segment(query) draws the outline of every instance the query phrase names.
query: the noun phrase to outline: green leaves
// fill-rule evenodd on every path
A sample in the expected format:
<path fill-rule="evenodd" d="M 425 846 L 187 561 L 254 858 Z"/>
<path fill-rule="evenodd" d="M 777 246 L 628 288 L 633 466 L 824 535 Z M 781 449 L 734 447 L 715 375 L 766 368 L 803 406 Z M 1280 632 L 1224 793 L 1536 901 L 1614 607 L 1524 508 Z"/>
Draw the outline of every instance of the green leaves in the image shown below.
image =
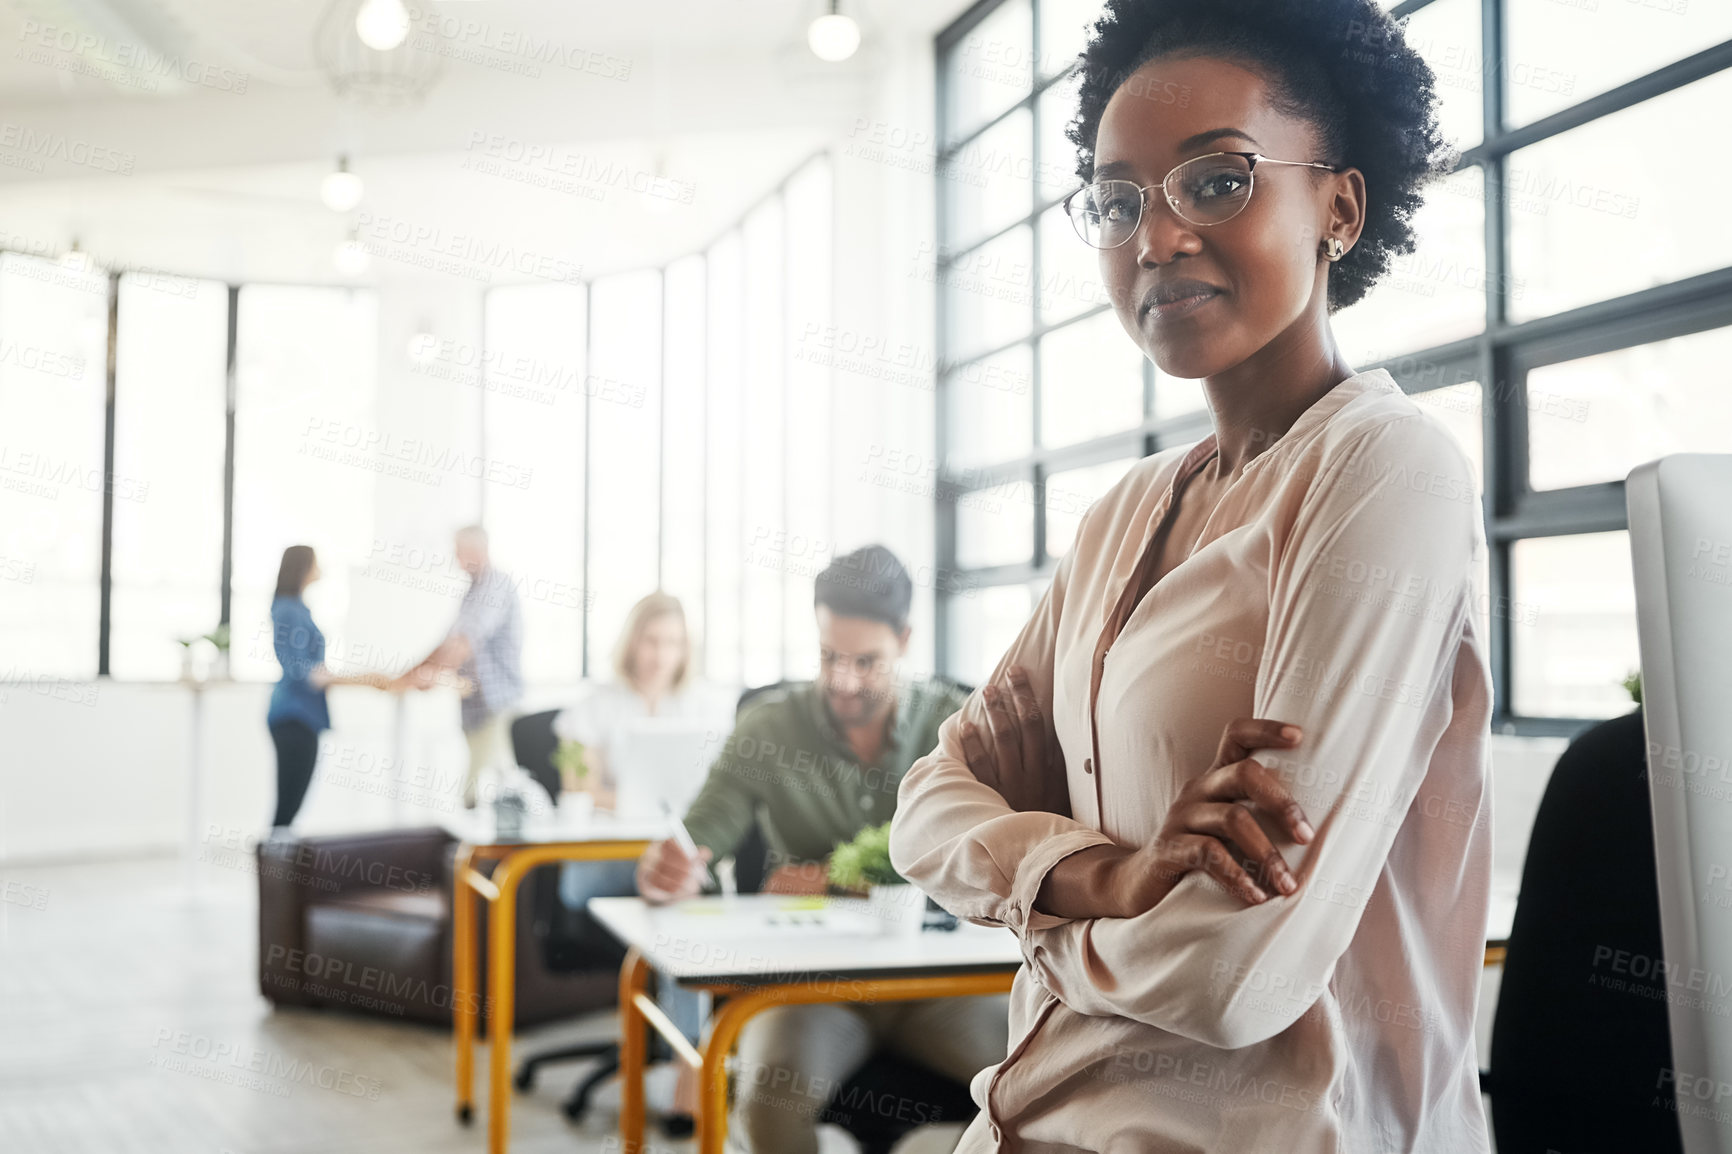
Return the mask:
<path fill-rule="evenodd" d="M 864 828 L 851 841 L 837 845 L 829 860 L 829 879 L 832 884 L 847 889 L 860 890 L 872 885 L 897 884 L 906 882 L 891 866 L 888 844 L 891 823 L 886 821 L 882 825 Z"/>

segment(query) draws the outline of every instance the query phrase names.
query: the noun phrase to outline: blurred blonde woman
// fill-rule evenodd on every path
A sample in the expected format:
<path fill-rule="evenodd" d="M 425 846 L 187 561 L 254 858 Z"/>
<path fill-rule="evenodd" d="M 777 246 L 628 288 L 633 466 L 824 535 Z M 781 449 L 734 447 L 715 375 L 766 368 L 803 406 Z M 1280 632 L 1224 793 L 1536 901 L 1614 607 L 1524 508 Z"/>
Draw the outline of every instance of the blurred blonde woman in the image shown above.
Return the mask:
<path fill-rule="evenodd" d="M 581 702 L 560 712 L 553 725 L 557 737 L 581 743 L 589 770 L 586 786 L 600 809 L 613 809 L 617 790 L 617 744 L 628 723 L 645 717 L 711 720 L 724 732 L 732 728 L 734 694 L 692 678 L 693 654 L 682 605 L 676 597 L 659 590 L 639 600 L 631 610 L 613 652 L 613 679 L 596 686 Z"/>
<path fill-rule="evenodd" d="M 628 724 L 646 717 L 712 719 L 720 734 L 732 731 L 734 695 L 692 678 L 693 656 L 683 608 L 677 598 L 659 590 L 638 601 L 630 611 L 613 653 L 613 678 L 595 686 L 582 701 L 560 712 L 552 724 L 557 737 L 582 744 L 588 771 L 585 787 L 599 809 L 613 809 L 618 785 L 617 774 L 631 769 L 620 765 L 617 751 Z M 635 861 L 570 864 L 562 870 L 561 895 L 565 906 L 581 912 L 590 897 L 635 895 Z"/>

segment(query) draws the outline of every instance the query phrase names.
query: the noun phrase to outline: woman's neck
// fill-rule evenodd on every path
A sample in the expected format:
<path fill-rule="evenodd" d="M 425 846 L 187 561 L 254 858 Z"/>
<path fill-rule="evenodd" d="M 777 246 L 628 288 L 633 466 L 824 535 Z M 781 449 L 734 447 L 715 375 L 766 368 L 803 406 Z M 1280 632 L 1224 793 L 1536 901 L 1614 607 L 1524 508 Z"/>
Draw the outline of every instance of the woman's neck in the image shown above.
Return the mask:
<path fill-rule="evenodd" d="M 1203 383 L 1213 416 L 1218 454 L 1216 469 L 1221 477 L 1236 477 L 1254 459 L 1281 438 L 1307 409 L 1355 372 L 1325 332 L 1322 342 L 1311 341 L 1305 351 L 1288 353 L 1275 342 L 1231 370 L 1205 379 Z"/>

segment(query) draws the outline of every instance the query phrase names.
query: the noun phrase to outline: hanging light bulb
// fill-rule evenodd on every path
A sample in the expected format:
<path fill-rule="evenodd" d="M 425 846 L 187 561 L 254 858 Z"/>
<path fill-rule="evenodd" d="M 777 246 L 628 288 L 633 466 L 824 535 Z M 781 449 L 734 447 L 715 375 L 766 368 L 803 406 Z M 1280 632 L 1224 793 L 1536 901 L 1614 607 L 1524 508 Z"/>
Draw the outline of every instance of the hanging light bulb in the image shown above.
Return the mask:
<path fill-rule="evenodd" d="M 413 364 L 420 366 L 428 365 L 438 358 L 441 344 L 439 337 L 431 331 L 431 325 L 423 322 L 419 327 L 417 332 L 410 338 L 407 348 L 408 357 Z"/>
<path fill-rule="evenodd" d="M 348 212 L 359 204 L 364 194 L 364 181 L 356 174 L 348 170 L 348 157 L 338 156 L 336 169 L 325 176 L 321 184 L 320 193 L 324 204 L 330 209 L 337 212 Z"/>
<path fill-rule="evenodd" d="M 333 261 L 339 272 L 346 277 L 360 277 L 370 268 L 371 256 L 365 245 L 358 239 L 358 232 L 352 230 L 349 237 L 337 245 L 333 252 Z"/>
<path fill-rule="evenodd" d="M 813 53 L 821 59 L 830 62 L 840 62 L 852 56 L 858 48 L 861 38 L 858 24 L 852 18 L 838 13 L 838 0 L 830 0 L 829 13 L 816 18 L 808 28 L 808 44 Z"/>
<path fill-rule="evenodd" d="M 389 51 L 398 47 L 407 39 L 410 25 L 410 15 L 401 0 L 364 0 L 356 16 L 355 25 L 357 34 L 364 44 L 378 51 Z"/>

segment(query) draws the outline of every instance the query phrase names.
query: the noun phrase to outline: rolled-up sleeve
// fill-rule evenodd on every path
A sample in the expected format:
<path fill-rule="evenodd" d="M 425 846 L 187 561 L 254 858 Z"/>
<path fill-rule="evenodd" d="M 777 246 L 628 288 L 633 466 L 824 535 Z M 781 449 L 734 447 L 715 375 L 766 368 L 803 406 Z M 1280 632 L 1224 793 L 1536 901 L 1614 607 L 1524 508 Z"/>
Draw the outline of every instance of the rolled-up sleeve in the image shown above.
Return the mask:
<path fill-rule="evenodd" d="M 998 792 L 980 782 L 968 769 L 961 743 L 961 724 L 972 720 L 985 731 L 988 719 L 980 688 L 939 727 L 937 748 L 913 764 L 901 783 L 889 841 L 894 868 L 954 914 L 979 924 L 1008 926 L 1024 938 L 1029 931 L 1055 926 L 1066 920 L 1034 909 L 1034 900 L 1047 873 L 1060 859 L 1093 845 L 1113 844 L 1106 835 L 1070 818 L 1048 812 L 1015 812 Z M 1012 664 L 1025 667 L 1046 718 L 1052 718 L 1055 637 L 1075 554 L 1074 547 L 1061 561 L 1035 612 L 995 667 L 987 683 L 1008 686 L 1007 670 Z M 1063 764 L 1049 764 L 1047 772 L 1064 774 Z"/>
<path fill-rule="evenodd" d="M 1190 872 L 1158 905 L 1136 917 L 1079 920 L 1032 931 L 1034 974 L 1064 1003 L 1081 1014 L 1125 1016 L 1219 1048 L 1239 1048 L 1268 1039 L 1291 1025 L 1321 994 L 1358 925 L 1451 716 L 1458 660 L 1481 660 L 1461 647 L 1473 592 L 1473 564 L 1482 536 L 1472 474 L 1458 447 L 1428 418 L 1410 415 L 1378 425 L 1339 450 L 1308 493 L 1270 563 L 1268 631 L 1254 689 L 1255 715 L 1299 725 L 1304 737 L 1295 750 L 1253 752 L 1287 784 L 1317 831 L 1310 846 L 1294 845 L 1263 823 L 1300 881 L 1297 892 L 1248 907 L 1204 873 Z M 1438 862 L 1440 885 L 1459 875 L 1460 862 Z"/>

